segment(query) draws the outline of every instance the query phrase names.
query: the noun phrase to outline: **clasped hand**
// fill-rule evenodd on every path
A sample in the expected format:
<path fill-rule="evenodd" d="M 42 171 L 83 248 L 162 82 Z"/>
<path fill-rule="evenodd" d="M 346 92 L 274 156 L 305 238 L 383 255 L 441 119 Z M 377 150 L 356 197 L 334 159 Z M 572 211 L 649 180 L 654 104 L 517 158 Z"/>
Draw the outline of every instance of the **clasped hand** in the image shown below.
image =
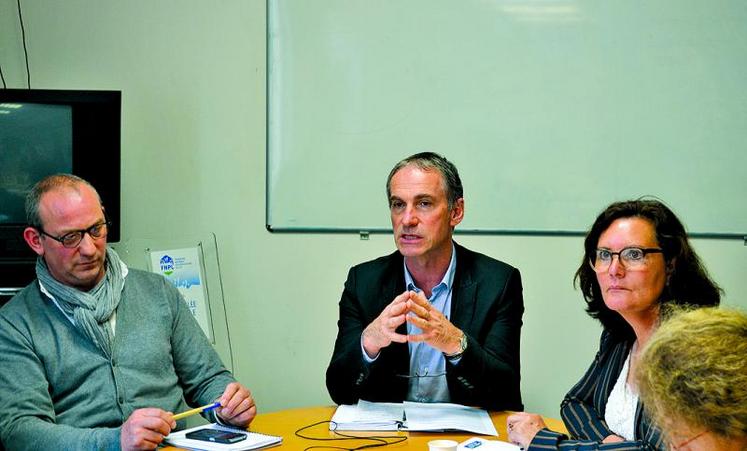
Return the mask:
<path fill-rule="evenodd" d="M 423 342 L 447 354 L 458 353 L 460 340 L 463 332 L 456 327 L 440 312 L 433 307 L 423 294 L 412 291 L 406 291 L 395 298 L 382 312 L 363 332 L 363 347 L 370 358 L 375 358 L 382 348 L 389 346 L 393 342 L 399 343 L 412 342 Z M 421 329 L 422 333 L 410 335 L 399 334 L 395 330 L 406 321 Z"/>

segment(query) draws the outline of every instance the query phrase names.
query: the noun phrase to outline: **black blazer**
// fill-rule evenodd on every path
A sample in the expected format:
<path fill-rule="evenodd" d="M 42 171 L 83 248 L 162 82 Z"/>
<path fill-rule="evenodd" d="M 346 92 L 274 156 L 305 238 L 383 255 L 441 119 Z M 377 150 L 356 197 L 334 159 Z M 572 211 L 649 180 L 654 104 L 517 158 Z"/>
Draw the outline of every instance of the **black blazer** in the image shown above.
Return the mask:
<path fill-rule="evenodd" d="M 520 389 L 520 333 L 524 308 L 519 270 L 508 265 L 455 244 L 457 258 L 451 305 L 451 322 L 466 334 L 468 342 L 467 350 L 456 366 L 446 361 L 447 381 L 452 402 L 483 407 L 492 410 L 523 410 Z M 405 400 L 408 388 L 408 379 L 397 375 L 409 375 L 409 351 L 407 343 L 394 343 L 383 349 L 376 361 L 369 365 L 364 362 L 360 342 L 362 332 L 396 296 L 405 291 L 403 257 L 398 251 L 388 255 L 356 266 L 350 269 L 339 305 L 338 333 L 333 354 L 326 375 L 327 388 L 334 402 L 341 404 L 353 404 L 360 400 L 398 402 Z M 406 335 L 406 323 L 397 330 Z"/>

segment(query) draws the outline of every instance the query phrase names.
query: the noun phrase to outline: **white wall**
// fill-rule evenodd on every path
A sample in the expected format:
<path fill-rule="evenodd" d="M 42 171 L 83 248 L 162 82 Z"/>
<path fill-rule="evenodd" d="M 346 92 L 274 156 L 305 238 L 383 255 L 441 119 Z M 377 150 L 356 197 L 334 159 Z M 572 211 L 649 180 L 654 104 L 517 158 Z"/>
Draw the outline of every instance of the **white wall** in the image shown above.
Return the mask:
<path fill-rule="evenodd" d="M 123 238 L 169 238 L 213 232 L 217 235 L 238 378 L 254 390 L 261 411 L 330 403 L 323 379 L 336 332 L 337 304 L 348 266 L 392 251 L 391 236 L 374 235 L 367 242 L 350 235 L 272 235 L 265 230 L 265 2 L 261 0 L 225 0 L 210 2 L 195 0 L 67 0 L 63 2 L 23 0 L 33 88 L 116 89 L 123 91 L 122 172 Z M 582 297 L 572 289 L 572 276 L 581 256 L 581 237 L 460 236 L 460 243 L 518 266 L 523 274 L 526 310 L 522 349 L 524 398 L 527 409 L 556 417 L 563 394 L 580 376 L 594 356 L 600 327 L 584 314 Z M 727 291 L 727 304 L 747 306 L 747 282 L 744 278 L 747 248 L 737 241 L 698 240 L 694 241 L 715 278 Z M 16 0 L 0 0 L 0 63 L 11 88 L 25 86 L 23 55 L 16 18 Z M 388 215 L 384 198 L 375 208 Z M 298 199 L 306 204 L 324 199 Z M 470 180 L 463 180 L 469 192 Z"/>

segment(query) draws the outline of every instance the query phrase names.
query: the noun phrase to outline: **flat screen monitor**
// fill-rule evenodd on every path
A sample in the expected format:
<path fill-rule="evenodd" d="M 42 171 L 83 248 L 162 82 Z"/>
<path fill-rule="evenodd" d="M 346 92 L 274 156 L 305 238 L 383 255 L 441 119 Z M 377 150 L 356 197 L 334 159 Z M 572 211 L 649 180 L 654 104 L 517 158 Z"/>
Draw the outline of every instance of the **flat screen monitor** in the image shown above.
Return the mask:
<path fill-rule="evenodd" d="M 24 287 L 34 278 L 33 265 L 36 257 L 23 240 L 22 233 L 26 223 L 24 204 L 26 195 L 33 184 L 47 175 L 58 173 L 72 173 L 90 181 L 99 193 L 112 226 L 107 239 L 111 242 L 118 241 L 120 236 L 120 154 L 121 93 L 116 91 L 44 90 L 0 89 L 0 287 Z"/>

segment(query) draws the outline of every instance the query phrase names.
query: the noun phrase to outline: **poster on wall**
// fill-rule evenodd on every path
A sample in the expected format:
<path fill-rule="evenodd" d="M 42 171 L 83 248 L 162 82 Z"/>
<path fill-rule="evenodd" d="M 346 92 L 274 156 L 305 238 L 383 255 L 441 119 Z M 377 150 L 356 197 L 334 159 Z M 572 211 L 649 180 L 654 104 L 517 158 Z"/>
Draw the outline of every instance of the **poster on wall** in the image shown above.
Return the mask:
<path fill-rule="evenodd" d="M 183 297 L 188 307 L 207 337 L 212 341 L 210 316 L 205 287 L 205 280 L 200 259 L 199 247 L 186 248 L 157 251 L 150 250 L 150 263 L 152 272 L 162 275 L 177 288 Z"/>

